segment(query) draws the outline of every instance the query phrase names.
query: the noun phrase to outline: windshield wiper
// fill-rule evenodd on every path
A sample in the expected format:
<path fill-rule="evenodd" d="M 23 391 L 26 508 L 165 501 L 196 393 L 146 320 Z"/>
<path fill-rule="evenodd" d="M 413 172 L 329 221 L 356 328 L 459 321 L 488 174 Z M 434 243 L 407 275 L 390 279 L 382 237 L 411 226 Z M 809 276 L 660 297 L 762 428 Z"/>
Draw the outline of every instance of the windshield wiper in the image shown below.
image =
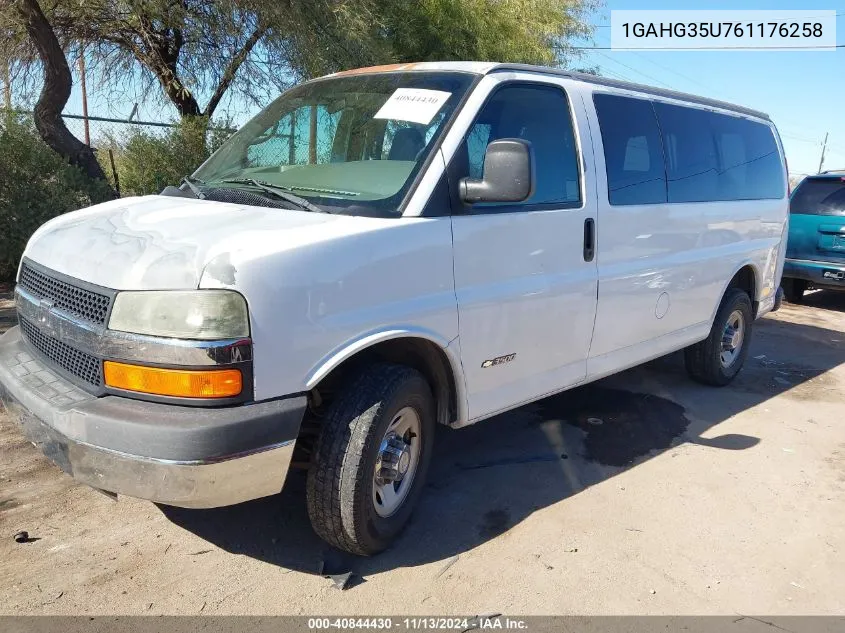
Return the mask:
<path fill-rule="evenodd" d="M 241 179 L 230 179 L 222 180 L 219 182 L 239 184 L 248 184 L 260 189 L 296 206 L 304 210 L 319 213 L 328 213 L 330 212 L 292 193 L 286 188 L 259 180 L 252 178 L 245 178 Z"/>
<path fill-rule="evenodd" d="M 205 199 L 206 195 L 197 187 L 195 183 L 200 183 L 198 184 L 204 185 L 205 183 L 201 180 L 193 178 L 190 176 L 184 176 L 182 179 L 182 183 L 186 184 L 197 199 Z"/>

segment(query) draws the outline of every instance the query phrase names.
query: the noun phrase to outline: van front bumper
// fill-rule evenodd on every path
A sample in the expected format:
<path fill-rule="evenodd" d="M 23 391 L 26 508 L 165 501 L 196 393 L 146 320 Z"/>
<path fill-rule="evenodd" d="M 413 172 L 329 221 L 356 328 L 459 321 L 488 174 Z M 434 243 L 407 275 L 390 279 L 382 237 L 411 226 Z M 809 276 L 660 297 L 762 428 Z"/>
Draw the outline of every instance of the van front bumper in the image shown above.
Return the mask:
<path fill-rule="evenodd" d="M 794 259 L 787 258 L 784 263 L 783 278 L 788 278 L 804 280 L 819 288 L 845 289 L 845 263 Z"/>
<path fill-rule="evenodd" d="M 27 436 L 53 462 L 78 481 L 98 489 L 180 507 L 206 508 L 230 505 L 280 492 L 283 486 L 306 405 L 305 395 L 231 407 L 196 408 L 155 403 L 114 396 L 94 397 L 54 373 L 28 349 L 17 326 L 0 337 L 0 396 Z"/>

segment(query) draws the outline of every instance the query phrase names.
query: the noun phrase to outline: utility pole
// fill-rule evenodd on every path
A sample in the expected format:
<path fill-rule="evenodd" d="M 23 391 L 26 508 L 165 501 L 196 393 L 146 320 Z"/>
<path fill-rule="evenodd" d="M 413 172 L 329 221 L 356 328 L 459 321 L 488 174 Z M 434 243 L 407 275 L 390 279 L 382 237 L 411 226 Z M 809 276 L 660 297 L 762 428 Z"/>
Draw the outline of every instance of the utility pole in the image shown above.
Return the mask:
<path fill-rule="evenodd" d="M 80 46 L 80 51 L 78 63 L 80 76 L 80 83 L 82 103 L 82 108 L 84 131 L 84 143 L 90 147 L 90 133 L 88 115 L 87 93 L 86 86 L 86 75 L 84 46 Z"/>
<path fill-rule="evenodd" d="M 317 106 L 316 103 L 310 107 L 309 144 L 309 164 L 316 164 L 317 160 Z"/>
<path fill-rule="evenodd" d="M 821 174 L 824 161 L 825 154 L 827 141 L 828 139 L 828 134 L 830 133 L 826 133 L 823 144 L 820 161 L 818 171 L 819 174 L 820 172 Z"/>

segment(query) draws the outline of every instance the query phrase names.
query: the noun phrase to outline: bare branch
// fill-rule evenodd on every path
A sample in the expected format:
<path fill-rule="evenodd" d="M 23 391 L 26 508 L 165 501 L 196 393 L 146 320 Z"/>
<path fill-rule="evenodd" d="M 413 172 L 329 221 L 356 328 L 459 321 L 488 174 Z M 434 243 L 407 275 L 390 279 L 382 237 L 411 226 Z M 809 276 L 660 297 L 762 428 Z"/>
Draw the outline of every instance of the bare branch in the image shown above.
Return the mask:
<path fill-rule="evenodd" d="M 226 68 L 220 81 L 205 109 L 204 114 L 210 118 L 214 113 L 222 97 L 232 84 L 240 67 L 250 54 L 257 43 L 264 35 L 268 29 L 264 26 L 259 26 L 246 41 L 243 46 L 234 56 Z"/>

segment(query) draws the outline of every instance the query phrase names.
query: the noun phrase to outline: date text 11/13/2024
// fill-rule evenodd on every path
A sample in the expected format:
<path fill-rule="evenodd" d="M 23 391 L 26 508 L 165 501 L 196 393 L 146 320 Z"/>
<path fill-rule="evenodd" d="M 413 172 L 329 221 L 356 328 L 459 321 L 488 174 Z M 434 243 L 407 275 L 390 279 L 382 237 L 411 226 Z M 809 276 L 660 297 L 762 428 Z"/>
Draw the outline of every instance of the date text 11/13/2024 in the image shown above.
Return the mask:
<path fill-rule="evenodd" d="M 310 630 L 326 630 L 339 629 L 352 630 L 356 629 L 399 630 L 454 630 L 458 631 L 477 630 L 527 630 L 527 622 L 523 619 L 504 617 L 499 614 L 493 614 L 470 617 L 406 617 L 402 618 L 380 617 L 309 618 L 307 625 Z"/>

